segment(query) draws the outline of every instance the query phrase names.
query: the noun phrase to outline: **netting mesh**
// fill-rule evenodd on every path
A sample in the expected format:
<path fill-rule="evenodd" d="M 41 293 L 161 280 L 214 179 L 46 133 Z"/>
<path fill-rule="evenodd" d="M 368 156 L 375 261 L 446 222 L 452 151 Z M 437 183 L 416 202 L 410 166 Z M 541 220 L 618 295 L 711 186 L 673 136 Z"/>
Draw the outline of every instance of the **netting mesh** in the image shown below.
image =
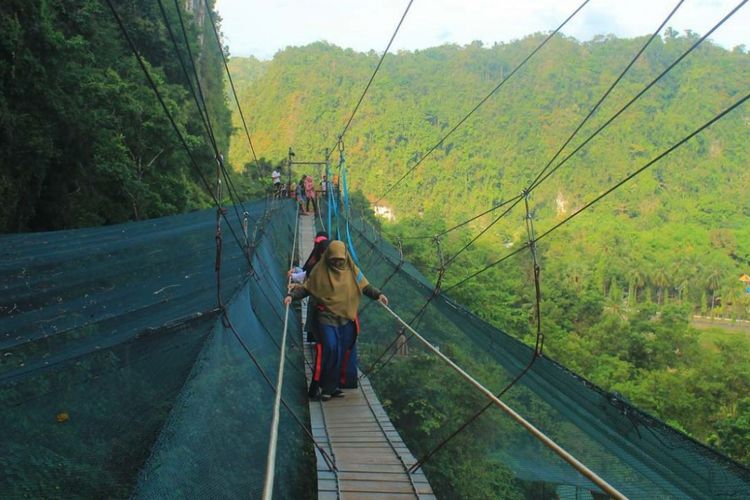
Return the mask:
<path fill-rule="evenodd" d="M 248 205 L 250 232 L 255 234 L 252 276 L 242 249 L 234 242 L 225 225 L 221 264 L 221 301 L 227 306 L 225 318 L 217 309 L 215 215 L 213 210 L 109 227 L 0 237 L 0 298 L 0 429 L 0 498 L 128 498 L 224 498 L 255 497 L 262 488 L 274 393 L 232 332 L 232 326 L 273 382 L 276 378 L 283 313 L 282 294 L 295 223 L 292 204 L 282 204 L 268 211 L 265 202 Z M 314 448 L 282 407 L 276 495 L 286 498 L 308 498 L 315 495 Z M 284 399 L 303 421 L 307 420 L 302 352 L 293 342 L 288 351 Z M 230 224 L 240 233 L 241 222 L 229 211 Z M 290 333 L 300 332 L 297 317 L 291 317 Z"/>
<path fill-rule="evenodd" d="M 632 498 L 742 498 L 750 492 L 750 471 L 585 380 L 545 357 L 538 359 L 526 376 L 501 399 L 622 493 Z M 599 489 L 493 406 L 428 460 L 424 468 L 436 493 L 447 498 L 556 498 L 584 498 L 601 493 Z M 389 363 L 368 375 L 414 456 L 422 457 L 486 404 L 487 400 L 415 339 L 404 342 L 410 337 L 388 313 L 376 305 L 365 305 L 362 314 L 363 333 L 359 339 L 360 368 L 366 372 L 387 347 Z M 445 354 L 496 394 L 504 388 L 531 360 L 533 349 L 487 323 L 442 295 L 433 298 L 413 326 Z M 377 286 L 383 285 L 395 311 L 406 321 L 413 320 L 432 293 L 434 286 L 407 262 L 399 269 L 399 252 L 386 242 L 368 222 L 356 217 L 351 221 L 357 253 L 369 280 Z"/>
<path fill-rule="evenodd" d="M 275 382 L 283 320 L 282 297 L 295 224 L 292 202 L 269 208 L 262 201 L 248 206 L 253 236 L 252 275 L 242 252 L 225 229 L 221 274 L 221 299 L 227 315 L 217 309 L 215 258 L 215 212 L 209 211 L 103 228 L 0 237 L 0 312 L 2 319 L 0 334 L 0 497 L 137 498 L 219 498 L 258 497 L 262 488 L 273 392 L 235 334 L 243 341 L 268 378 Z M 750 490 L 748 470 L 602 390 L 547 358 L 540 358 L 526 376 L 502 399 L 616 488 L 632 498 L 741 498 Z M 426 462 L 425 469 L 435 492 L 443 498 L 583 498 L 598 494 L 598 489 L 493 406 Z M 486 400 L 432 354 L 413 341 L 383 309 L 371 303 L 363 308 L 359 355 L 364 370 L 396 339 L 387 365 L 369 375 L 391 417 L 415 456 L 422 457 L 485 404 Z M 495 393 L 504 387 L 531 360 L 532 350 L 441 295 L 432 300 L 414 325 L 433 343 Z M 396 311 L 409 321 L 432 294 L 432 285 L 365 221 L 352 220 L 352 233 L 362 267 L 373 284 L 384 287 Z M 314 447 L 283 407 L 274 494 L 281 498 L 315 497 Z M 284 398 L 296 415 L 307 423 L 303 361 L 296 315 L 291 318 Z"/>

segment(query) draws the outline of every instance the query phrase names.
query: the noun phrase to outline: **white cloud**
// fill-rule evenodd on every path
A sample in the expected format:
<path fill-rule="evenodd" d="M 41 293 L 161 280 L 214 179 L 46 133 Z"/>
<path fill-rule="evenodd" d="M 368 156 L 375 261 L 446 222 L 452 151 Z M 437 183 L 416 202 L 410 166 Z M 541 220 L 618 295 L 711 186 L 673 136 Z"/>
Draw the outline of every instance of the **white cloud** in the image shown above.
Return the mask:
<path fill-rule="evenodd" d="M 320 40 L 360 51 L 383 51 L 408 2 L 404 0 L 217 0 L 217 7 L 223 19 L 223 30 L 231 52 L 236 55 L 252 55 L 264 59 L 270 59 L 275 52 L 289 45 L 304 45 Z M 415 0 L 392 47 L 392 51 L 421 49 L 446 43 L 466 44 L 480 39 L 486 44 L 513 40 L 534 32 L 549 31 L 557 27 L 579 4 L 580 0 Z M 614 34 L 621 37 L 631 37 L 651 33 L 676 4 L 676 0 L 592 0 L 562 32 L 585 41 L 598 34 Z M 703 34 L 736 5 L 739 0 L 686 0 L 668 25 L 682 32 L 688 29 Z M 742 9 L 710 38 L 727 48 L 742 44 L 750 45 L 750 6 Z"/>

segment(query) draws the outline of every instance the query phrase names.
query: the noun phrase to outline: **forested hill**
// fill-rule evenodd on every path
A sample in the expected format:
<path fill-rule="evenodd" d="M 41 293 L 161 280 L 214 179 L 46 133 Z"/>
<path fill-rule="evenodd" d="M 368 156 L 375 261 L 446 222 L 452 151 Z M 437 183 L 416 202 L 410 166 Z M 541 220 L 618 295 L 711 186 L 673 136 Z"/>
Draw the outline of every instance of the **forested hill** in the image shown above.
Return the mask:
<path fill-rule="evenodd" d="M 55 229 L 103 224 L 154 217 L 206 206 L 208 198 L 170 124 L 105 2 L 98 0 L 4 0 L 0 4 L 0 197 L 0 232 Z M 216 164 L 157 2 L 147 0 L 113 2 L 187 140 L 200 167 L 212 174 Z M 223 63 L 203 0 L 179 1 L 187 30 L 219 147 L 226 150 L 231 124 L 224 92 Z M 174 2 L 163 2 L 184 59 L 188 59 Z"/>
<path fill-rule="evenodd" d="M 597 268 L 605 290 L 614 277 L 624 289 L 633 278 L 639 287 L 662 271 L 663 286 L 694 280 L 700 281 L 681 287 L 697 301 L 708 290 L 704 277 L 716 270 L 720 283 L 738 289 L 737 277 L 750 266 L 750 196 L 746 193 L 750 180 L 748 136 L 750 129 L 750 109 L 744 105 L 568 226 L 566 236 L 548 239 L 552 249 L 576 240 L 593 259 L 585 264 L 575 256 L 577 266 Z M 381 203 L 390 206 L 406 235 L 432 234 L 522 192 L 647 39 L 601 37 L 585 43 L 557 36 L 512 78 Z M 388 55 L 344 140 L 352 183 L 374 201 L 467 113 L 542 40 L 539 34 L 512 43 L 485 47 L 478 43 Z M 696 50 L 535 191 L 531 201 L 539 231 L 544 231 L 721 111 L 747 90 L 750 56 L 740 48 L 731 52 L 707 42 Z M 282 159 L 291 145 L 302 159 L 316 159 L 334 142 L 378 60 L 378 53 L 363 54 L 318 42 L 303 48 L 287 48 L 268 62 L 235 58 L 232 63 L 246 91 L 242 97 L 258 153 L 268 158 Z M 682 36 L 669 29 L 663 37 L 655 40 L 571 145 L 578 144 L 697 40 L 694 32 Z M 526 230 L 518 210 L 502 220 L 477 243 L 493 247 L 493 251 L 523 242 Z M 492 220 L 490 214 L 447 238 L 458 246 Z M 248 162 L 247 143 L 236 135 L 229 156 L 236 166 Z M 641 276 L 627 276 L 638 261 Z M 606 263 L 598 250 L 607 249 Z"/>
<path fill-rule="evenodd" d="M 570 38 L 555 38 L 431 156 L 386 202 L 394 206 L 397 214 L 420 210 L 440 214 L 445 203 L 456 204 L 456 217 L 473 213 L 475 209 L 518 194 L 542 167 L 646 40 L 605 37 L 584 44 Z M 354 182 L 376 198 L 472 108 L 542 39 L 540 34 L 509 44 L 483 47 L 478 43 L 465 47 L 447 46 L 388 56 L 348 132 L 346 145 Z M 552 212 L 558 193 L 571 210 L 622 174 L 633 170 L 732 102 L 732 98 L 746 88 L 750 56 L 739 49 L 731 52 L 708 43 L 697 50 L 634 105 L 539 192 L 537 204 Z M 235 57 L 231 65 L 255 82 L 242 97 L 258 152 L 269 158 L 283 158 L 289 145 L 305 156 L 321 155 L 322 148 L 333 144 L 377 62 L 378 53 L 363 54 L 320 43 L 301 48 L 289 48 L 267 63 Z M 711 210 L 726 215 L 738 213 L 737 204 L 746 200 L 748 150 L 744 146 L 750 112 L 745 108 L 730 116 L 678 154 L 661 163 L 633 193 L 618 198 L 631 210 L 685 219 L 697 201 L 722 201 Z M 694 42 L 695 36 L 673 36 L 653 43 L 579 137 L 584 138 Z M 236 165 L 248 162 L 247 141 L 233 140 L 231 157 Z M 657 189 L 668 193 L 657 203 L 639 208 L 643 196 Z"/>
<path fill-rule="evenodd" d="M 748 318 L 750 297 L 737 277 L 750 271 L 750 145 L 750 108 L 745 104 L 539 243 L 545 354 L 698 438 L 750 464 L 750 357 L 745 333 L 699 333 L 688 324 L 692 314 Z M 601 37 L 585 43 L 556 36 L 382 202 L 394 212 L 396 221 L 383 224 L 386 235 L 403 237 L 405 256 L 435 280 L 438 261 L 434 241 L 406 239 L 414 236 L 433 235 L 516 195 L 536 176 L 647 39 Z M 373 202 L 451 129 L 543 39 L 541 34 L 487 48 L 478 43 L 388 54 L 345 137 L 346 160 L 352 182 Z M 696 50 L 530 195 L 536 233 L 543 233 L 713 117 L 749 91 L 750 57 L 741 47 L 731 52 L 707 42 Z M 292 145 L 299 160 L 319 160 L 344 125 L 380 57 L 319 43 L 285 50 L 266 62 L 236 58 L 231 63 L 243 89 L 241 99 L 258 154 L 279 162 Z M 447 293 L 508 333 L 533 344 L 535 337 L 533 272 L 529 252 L 523 251 Z M 680 35 L 669 29 L 655 40 L 561 157 L 571 151 L 695 42 L 695 33 Z M 526 241 L 523 202 L 446 267 L 444 289 L 520 248 Z M 440 238 L 442 251 L 448 260 L 494 219 L 489 214 Z M 245 141 L 237 133 L 232 140 L 230 158 L 236 168 L 249 162 Z"/>

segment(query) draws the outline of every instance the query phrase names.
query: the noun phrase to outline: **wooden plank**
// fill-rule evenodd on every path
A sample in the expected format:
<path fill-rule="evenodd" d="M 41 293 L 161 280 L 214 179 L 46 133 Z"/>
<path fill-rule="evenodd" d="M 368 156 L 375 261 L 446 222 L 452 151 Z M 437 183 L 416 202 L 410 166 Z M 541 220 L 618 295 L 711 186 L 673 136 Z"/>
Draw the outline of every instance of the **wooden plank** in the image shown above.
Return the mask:
<path fill-rule="evenodd" d="M 366 471 L 353 472 L 349 471 L 339 471 L 338 476 L 341 481 L 353 480 L 374 481 L 401 482 L 409 484 L 408 476 L 407 478 L 403 473 L 403 469 L 397 473 L 378 472 Z M 412 479 L 415 483 L 427 484 L 426 478 L 422 477 L 421 479 L 413 476 Z"/>
<path fill-rule="evenodd" d="M 381 481 L 372 481 L 340 480 L 340 487 L 342 492 L 365 492 L 388 493 L 394 493 L 413 494 L 413 487 L 407 482 Z"/>
<path fill-rule="evenodd" d="M 402 464 L 400 462 L 392 464 L 371 464 L 349 463 L 336 463 L 339 468 L 339 473 L 350 472 L 356 473 L 357 472 L 378 472 L 383 473 L 404 474 L 404 469 Z"/>
<path fill-rule="evenodd" d="M 400 500 L 410 498 L 416 498 L 414 493 L 370 493 L 362 491 L 351 491 L 341 495 L 342 500 Z M 424 496 L 420 495 L 420 498 L 427 498 Z"/>

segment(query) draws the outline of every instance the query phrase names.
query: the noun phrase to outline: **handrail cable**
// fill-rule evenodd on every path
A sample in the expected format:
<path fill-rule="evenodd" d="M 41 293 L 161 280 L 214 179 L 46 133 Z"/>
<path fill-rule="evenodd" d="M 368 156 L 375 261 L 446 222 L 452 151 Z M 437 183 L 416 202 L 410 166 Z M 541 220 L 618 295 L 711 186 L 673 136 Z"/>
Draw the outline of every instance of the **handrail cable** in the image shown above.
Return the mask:
<path fill-rule="evenodd" d="M 386 56 L 414 0 L 410 0 L 388 43 L 380 59 L 356 105 L 345 126 L 340 134 L 338 135 L 336 144 L 331 148 L 329 149 L 325 159 L 327 162 L 338 144 L 343 140 L 344 136 L 347 131 L 363 100 L 368 91 Z"/>
<path fill-rule="evenodd" d="M 610 188 L 587 203 L 583 207 L 537 237 L 535 241 L 539 241 L 608 195 L 681 146 L 689 140 L 722 118 L 727 114 L 744 103 L 750 98 L 750 94 L 747 94 L 707 122 L 648 162 L 637 170 L 627 176 Z M 529 246 L 526 244 L 517 249 L 458 282 L 446 288 L 443 292 L 446 292 L 463 285 L 471 279 L 513 256 Z"/>
<path fill-rule="evenodd" d="M 529 207 L 529 193 L 524 196 L 526 214 L 525 218 L 528 239 L 527 246 L 530 250 L 533 267 L 535 291 L 535 303 L 536 337 L 535 346 L 531 358 L 525 366 L 495 397 L 500 398 L 528 373 L 538 358 L 542 356 L 543 352 L 544 337 L 541 326 L 541 298 L 540 275 L 540 267 L 537 256 L 535 231 L 533 221 L 533 214 Z M 421 467 L 451 440 L 465 429 L 494 404 L 490 400 L 449 435 L 432 448 L 413 464 L 410 470 L 415 471 Z"/>
<path fill-rule="evenodd" d="M 238 112 L 242 122 L 244 131 L 250 147 L 259 176 L 262 177 L 263 173 L 253 145 L 252 141 L 240 103 L 236 91 L 224 52 L 220 37 L 213 17 L 212 10 L 209 4 L 209 0 L 204 0 L 207 14 L 219 48 L 225 70 L 226 71 L 234 99 L 237 106 Z"/>
<path fill-rule="evenodd" d="M 247 210 L 240 200 L 237 192 L 235 188 L 236 197 L 232 193 L 233 183 L 227 172 L 223 162 L 223 158 L 219 150 L 211 122 L 207 105 L 188 40 L 187 33 L 181 14 L 179 4 L 175 1 L 175 5 L 180 21 L 184 41 L 186 45 L 189 59 L 196 82 L 194 87 L 182 57 L 162 0 L 157 0 L 161 13 L 176 55 L 197 108 L 211 145 L 213 149 L 215 158 L 226 181 L 230 198 L 233 202 L 233 208 L 238 220 L 242 220 L 237 204 L 247 214 Z"/>
<path fill-rule="evenodd" d="M 263 493 L 263 500 L 270 500 L 273 496 L 273 486 L 274 480 L 280 410 L 280 405 L 283 382 L 285 362 L 286 342 L 288 330 L 288 324 L 290 304 L 286 304 L 285 309 L 284 323 L 280 350 L 280 355 L 275 398 L 273 409 L 273 413 L 266 465 L 265 479 Z M 295 251 L 297 250 L 297 244 L 299 229 L 299 204 L 297 204 L 295 215 L 296 223 L 289 268 L 293 265 Z M 287 282 L 287 287 L 291 287 L 291 274 Z"/>
<path fill-rule="evenodd" d="M 685 0 L 679 0 L 677 4 L 622 71 L 571 134 L 539 173 L 536 178 L 512 204 L 511 206 L 484 228 L 467 243 L 451 256 L 446 264 L 451 264 L 456 258 L 473 244 L 502 218 L 506 215 L 526 196 L 535 188 L 535 184 L 544 173 L 592 116 L 602 103 L 609 95 L 654 39 Z M 680 59 L 678 60 L 638 94 L 610 120 L 592 135 L 587 141 L 594 137 L 602 130 L 642 95 L 660 78 L 670 70 Z M 580 148 L 569 155 L 564 161 L 573 156 Z M 557 169 L 558 165 L 550 173 Z"/>
<path fill-rule="evenodd" d="M 564 142 L 531 183 L 527 189 L 531 189 L 541 177 L 593 115 L 647 48 L 658 35 L 669 20 L 685 1 L 679 0 L 675 6 L 656 29 L 646 42 L 635 55 L 596 103 Z M 517 198 L 513 198 L 505 202 L 497 205 L 476 215 L 471 218 L 433 236 L 436 236 L 441 236 L 496 210 L 506 204 L 517 200 Z M 407 239 L 424 239 L 431 238 L 432 236 L 418 236 Z M 523 194 L 517 196 L 522 198 Z"/>
<path fill-rule="evenodd" d="M 684 2 L 684 0 L 679 0 L 672 10 L 668 14 L 619 75 L 594 105 L 588 113 L 564 142 L 535 178 L 530 184 L 528 189 L 530 190 L 542 176 L 583 127 L 599 108 L 604 101 L 610 94 L 651 43 L 661 32 L 664 27 Z"/>
<path fill-rule="evenodd" d="M 605 122 L 583 142 L 578 146 L 550 171 L 530 185 L 527 191 L 531 192 L 543 182 L 589 142 L 652 87 L 704 41 L 717 29 L 721 26 L 741 8 L 746 4 L 748 0 L 743 0 L 738 4 L 704 35 L 700 38 L 687 50 L 681 55 L 630 100 L 624 106 Z"/>
<path fill-rule="evenodd" d="M 509 406 L 498 398 L 488 389 L 475 379 L 428 341 L 386 305 L 381 303 L 382 307 L 401 324 L 429 350 L 447 364 L 512 419 L 523 427 L 539 441 L 546 446 L 581 474 L 599 487 L 606 493 L 616 499 L 627 499 L 624 495 L 587 467 L 525 419 Z"/>
<path fill-rule="evenodd" d="M 438 273 L 434 287 L 430 295 L 408 323 L 417 325 L 426 312 L 428 307 L 432 301 L 440 295 L 442 288 L 442 282 L 445 276 L 446 266 L 444 256 L 439 238 L 435 238 L 436 252 L 438 259 L 439 265 L 437 269 Z M 391 352 L 391 350 L 401 338 L 397 335 L 392 341 L 375 359 L 359 378 L 360 380 L 366 377 L 370 377 L 386 366 L 396 355 L 396 351 Z M 404 341 L 404 345 L 408 343 L 412 336 L 410 336 Z M 383 361 L 383 357 L 390 352 L 391 353 L 389 357 Z"/>
<path fill-rule="evenodd" d="M 238 236 L 230 222 L 226 216 L 220 202 L 211 188 L 205 176 L 198 165 L 187 143 L 175 121 L 155 83 L 133 41 L 127 31 L 111 0 L 105 0 L 113 15 L 121 31 L 147 80 L 177 136 L 179 141 L 185 150 L 192 166 L 218 210 L 219 214 L 225 221 L 234 239 L 240 248 L 242 248 L 242 244 Z M 252 268 L 252 263 L 248 255 L 243 251 L 249 266 Z"/>
<path fill-rule="evenodd" d="M 416 164 L 409 169 L 374 202 L 375 205 L 379 202 L 398 185 L 428 157 L 451 135 L 465 122 L 487 101 L 522 67 L 556 34 L 591 0 L 584 0 L 573 12 L 530 53 L 492 90 L 444 136 L 418 160 Z"/>
<path fill-rule="evenodd" d="M 474 216 L 447 229 L 433 235 L 427 235 L 408 237 L 401 238 L 405 240 L 430 239 L 433 239 L 449 233 L 465 225 L 510 203 L 517 202 L 524 194 L 520 194 L 510 199 L 497 204 L 490 208 Z"/>
<path fill-rule="evenodd" d="M 198 165 L 166 105 L 151 76 L 142 60 L 119 15 L 110 0 L 106 0 L 107 4 L 111 11 L 121 31 L 146 77 L 148 82 L 155 94 L 177 135 L 179 140 L 185 149 L 192 164 L 198 174 L 206 189 L 218 208 L 218 213 L 225 221 L 237 244 L 242 247 L 241 243 L 215 195 Z M 295 420 L 308 435 L 316 447 L 321 453 L 331 470 L 336 470 L 335 465 L 325 451 L 317 442 L 286 402 L 282 402 Z M 236 331 L 232 326 L 232 331 L 252 360 L 260 370 L 262 375 L 267 378 L 264 371 Z M 249 255 L 243 252 L 248 263 L 253 268 Z M 227 322 L 231 325 L 225 309 L 222 310 Z"/>
<path fill-rule="evenodd" d="M 315 447 L 320 453 L 331 471 L 337 472 L 334 459 L 329 454 L 317 441 L 306 425 L 300 418 L 291 408 L 285 400 L 281 397 L 281 403 L 310 440 Z M 275 391 L 275 386 L 266 372 L 256 357 L 239 334 L 229 319 L 225 309 L 223 311 L 223 318 L 243 349 L 259 371 L 269 387 Z"/>
<path fill-rule="evenodd" d="M 207 104 L 205 98 L 192 51 L 188 38 L 186 29 L 179 4 L 179 0 L 174 0 L 175 8 L 177 12 L 184 40 L 200 97 L 205 112 L 206 122 L 213 143 L 217 161 L 220 165 L 227 183 L 228 191 L 235 205 L 235 211 L 238 203 L 244 212 L 247 212 L 232 179 L 229 175 L 225 165 L 223 156 L 220 151 L 213 130 L 211 123 Z M 218 46 L 219 50 L 223 56 L 222 46 Z M 234 190 L 234 196 L 231 195 Z"/>

